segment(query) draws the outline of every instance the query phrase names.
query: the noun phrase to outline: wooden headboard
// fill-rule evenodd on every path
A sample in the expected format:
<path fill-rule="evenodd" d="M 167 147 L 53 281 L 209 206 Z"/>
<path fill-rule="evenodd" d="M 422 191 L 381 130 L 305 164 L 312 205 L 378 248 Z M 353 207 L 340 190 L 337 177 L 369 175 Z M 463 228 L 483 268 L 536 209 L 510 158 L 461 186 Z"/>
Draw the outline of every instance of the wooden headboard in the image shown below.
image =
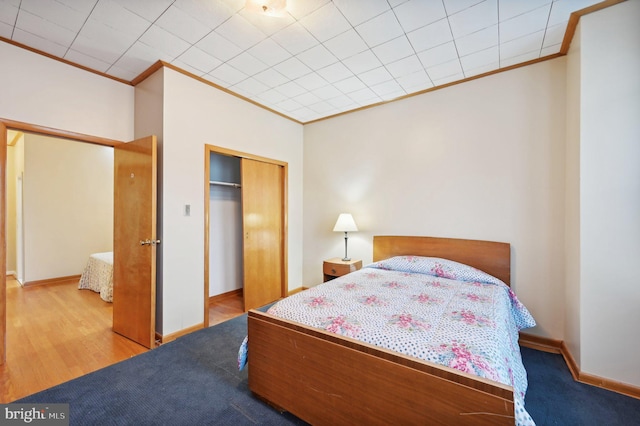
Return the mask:
<path fill-rule="evenodd" d="M 473 240 L 413 236 L 373 236 L 373 261 L 379 261 L 393 256 L 408 255 L 439 257 L 470 265 L 502 280 L 505 284 L 510 285 L 510 244 L 507 243 Z"/>

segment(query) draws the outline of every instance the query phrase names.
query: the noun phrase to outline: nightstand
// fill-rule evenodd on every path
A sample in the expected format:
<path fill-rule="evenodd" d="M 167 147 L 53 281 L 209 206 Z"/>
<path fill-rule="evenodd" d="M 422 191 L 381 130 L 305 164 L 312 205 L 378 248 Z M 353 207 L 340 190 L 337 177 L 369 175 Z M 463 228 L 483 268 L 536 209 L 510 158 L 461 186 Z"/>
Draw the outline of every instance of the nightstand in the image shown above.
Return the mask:
<path fill-rule="evenodd" d="M 323 261 L 323 268 L 324 282 L 331 280 L 362 268 L 362 260 L 356 260 L 342 261 L 341 258 L 334 258 Z"/>

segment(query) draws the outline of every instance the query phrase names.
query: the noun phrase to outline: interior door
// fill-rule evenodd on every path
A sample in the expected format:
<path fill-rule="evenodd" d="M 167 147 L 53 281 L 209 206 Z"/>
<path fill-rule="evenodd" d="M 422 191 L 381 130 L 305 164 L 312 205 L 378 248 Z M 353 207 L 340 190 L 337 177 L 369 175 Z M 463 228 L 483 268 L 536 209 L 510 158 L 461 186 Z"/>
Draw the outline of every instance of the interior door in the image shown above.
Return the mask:
<path fill-rule="evenodd" d="M 122 335 L 148 348 L 154 347 L 155 337 L 156 280 L 156 259 L 157 243 L 156 226 L 157 192 L 157 144 L 155 135 L 114 147 L 114 242 L 113 295 L 113 331 Z"/>
<path fill-rule="evenodd" d="M 284 263 L 283 254 L 283 171 L 281 166 L 273 164 L 250 159 L 242 158 L 241 165 L 243 232 L 244 307 L 245 311 L 265 305 L 282 297 L 283 267 Z"/>

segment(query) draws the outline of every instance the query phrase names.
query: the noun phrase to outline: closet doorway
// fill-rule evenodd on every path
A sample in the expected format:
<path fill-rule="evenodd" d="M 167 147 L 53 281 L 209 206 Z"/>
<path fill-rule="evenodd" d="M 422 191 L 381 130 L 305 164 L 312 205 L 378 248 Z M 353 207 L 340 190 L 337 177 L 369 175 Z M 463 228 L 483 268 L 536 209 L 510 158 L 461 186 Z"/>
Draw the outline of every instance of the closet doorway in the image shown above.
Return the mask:
<path fill-rule="evenodd" d="M 204 325 L 209 326 L 209 299 L 231 294 L 242 294 L 244 310 L 260 307 L 287 295 L 286 197 L 287 177 L 287 163 L 210 145 L 205 145 L 205 228 Z"/>

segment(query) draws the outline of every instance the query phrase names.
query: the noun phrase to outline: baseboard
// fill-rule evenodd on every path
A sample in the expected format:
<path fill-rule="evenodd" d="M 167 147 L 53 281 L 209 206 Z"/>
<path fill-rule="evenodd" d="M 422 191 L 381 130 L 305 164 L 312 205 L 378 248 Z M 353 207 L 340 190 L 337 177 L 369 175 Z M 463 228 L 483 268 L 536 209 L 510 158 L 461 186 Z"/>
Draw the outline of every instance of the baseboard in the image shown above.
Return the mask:
<path fill-rule="evenodd" d="M 519 335 L 519 344 L 522 346 L 537 350 L 553 353 L 561 353 L 561 345 L 564 343 L 560 340 L 556 340 L 520 332 Z"/>
<path fill-rule="evenodd" d="M 222 301 L 230 298 L 241 297 L 243 296 L 243 288 L 239 288 L 239 289 L 232 290 L 218 295 L 210 296 L 209 298 L 209 302 L 210 304 Z"/>
<path fill-rule="evenodd" d="M 23 287 L 35 286 L 44 285 L 48 285 L 60 283 L 68 281 L 77 280 L 81 279 L 81 275 L 74 275 L 70 276 L 52 278 L 48 279 L 31 281 L 23 283 Z"/>
<path fill-rule="evenodd" d="M 546 338 L 525 333 L 520 333 L 519 338 L 520 345 L 529 348 L 542 351 L 561 354 L 573 378 L 578 382 L 598 387 L 638 399 L 640 399 L 640 387 L 635 386 L 581 372 L 579 367 L 564 341 Z"/>
<path fill-rule="evenodd" d="M 15 279 L 17 278 L 16 271 L 6 271 L 6 277 L 8 278 Z"/>
<path fill-rule="evenodd" d="M 204 323 L 198 324 L 181 330 L 167 335 L 162 335 L 156 332 L 156 345 L 158 346 L 169 342 L 178 339 L 178 338 L 204 328 Z"/>

